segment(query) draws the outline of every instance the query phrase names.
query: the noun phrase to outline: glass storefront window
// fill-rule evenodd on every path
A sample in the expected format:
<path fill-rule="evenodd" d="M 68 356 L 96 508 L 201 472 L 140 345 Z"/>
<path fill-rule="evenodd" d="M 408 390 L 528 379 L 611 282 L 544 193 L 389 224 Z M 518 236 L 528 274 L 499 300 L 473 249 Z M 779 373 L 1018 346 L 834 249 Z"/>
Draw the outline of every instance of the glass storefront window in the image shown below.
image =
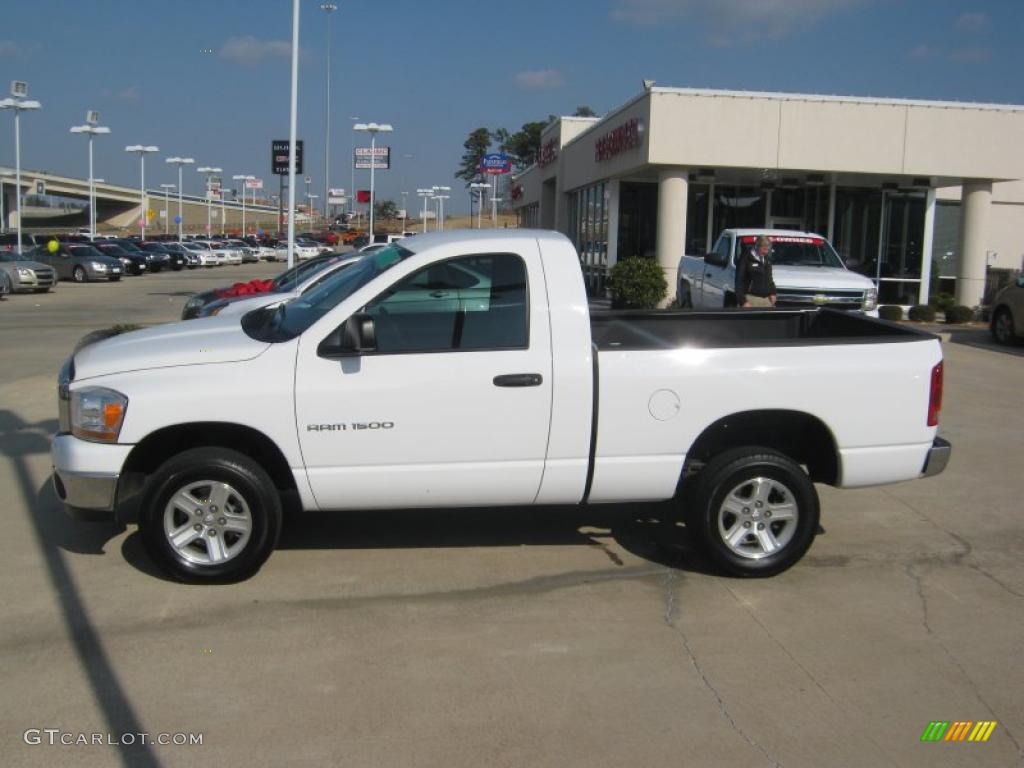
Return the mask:
<path fill-rule="evenodd" d="M 765 191 L 757 187 L 715 186 L 715 196 L 713 237 L 725 229 L 732 228 L 765 227 L 766 199 Z"/>
<path fill-rule="evenodd" d="M 571 192 L 569 196 L 569 232 L 580 258 L 588 290 L 592 296 L 603 292 L 608 267 L 607 238 L 608 217 L 605 202 L 607 184 L 602 182 L 597 184 Z"/>

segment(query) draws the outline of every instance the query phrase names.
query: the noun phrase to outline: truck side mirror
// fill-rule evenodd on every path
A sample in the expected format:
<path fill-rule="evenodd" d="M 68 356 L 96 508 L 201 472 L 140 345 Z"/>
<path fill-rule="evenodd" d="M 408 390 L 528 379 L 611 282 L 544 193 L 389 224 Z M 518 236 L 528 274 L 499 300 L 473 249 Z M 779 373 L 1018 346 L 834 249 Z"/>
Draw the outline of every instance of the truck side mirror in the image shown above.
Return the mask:
<path fill-rule="evenodd" d="M 318 356 L 327 359 L 340 359 L 350 357 L 359 356 L 365 353 L 375 352 L 377 348 L 374 321 L 371 315 L 365 314 L 356 314 L 349 317 L 344 323 L 329 334 L 319 345 L 317 351 Z"/>

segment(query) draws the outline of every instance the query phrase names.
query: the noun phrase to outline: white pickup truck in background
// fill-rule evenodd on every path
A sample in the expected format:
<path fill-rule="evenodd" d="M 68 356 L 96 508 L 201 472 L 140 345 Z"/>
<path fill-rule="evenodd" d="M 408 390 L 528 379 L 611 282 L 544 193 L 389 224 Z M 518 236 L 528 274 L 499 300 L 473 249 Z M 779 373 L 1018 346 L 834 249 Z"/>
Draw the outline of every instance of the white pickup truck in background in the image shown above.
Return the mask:
<path fill-rule="evenodd" d="M 674 507 L 723 571 L 743 576 L 771 575 L 794 565 L 810 547 L 820 524 L 815 482 L 850 488 L 911 479 L 943 471 L 951 447 L 936 434 L 942 387 L 942 355 L 937 337 L 854 314 L 834 311 L 618 312 L 590 315 L 578 256 L 567 238 L 549 231 L 471 230 L 414 236 L 369 255 L 301 297 L 235 317 L 211 317 L 130 332 L 84 347 L 66 361 L 59 378 L 59 428 L 51 449 L 56 492 L 73 513 L 138 522 L 145 545 L 158 564 L 175 577 L 196 582 L 235 580 L 254 574 L 274 548 L 283 519 L 282 493 L 289 492 L 308 510 L 596 504 L 676 500 Z"/>
<path fill-rule="evenodd" d="M 773 249 L 769 257 L 773 267 L 773 277 L 778 290 L 776 306 L 782 308 L 805 308 L 824 307 L 863 311 L 877 317 L 877 293 L 874 283 L 866 277 L 847 269 L 842 260 L 825 238 L 813 233 L 772 229 L 726 229 L 720 235 L 713 249 L 704 256 L 683 256 L 678 265 L 676 286 L 678 306 L 685 308 L 712 309 L 735 306 L 735 284 L 736 260 L 744 252 L 752 248 L 758 236 L 765 235 L 772 241 Z"/>

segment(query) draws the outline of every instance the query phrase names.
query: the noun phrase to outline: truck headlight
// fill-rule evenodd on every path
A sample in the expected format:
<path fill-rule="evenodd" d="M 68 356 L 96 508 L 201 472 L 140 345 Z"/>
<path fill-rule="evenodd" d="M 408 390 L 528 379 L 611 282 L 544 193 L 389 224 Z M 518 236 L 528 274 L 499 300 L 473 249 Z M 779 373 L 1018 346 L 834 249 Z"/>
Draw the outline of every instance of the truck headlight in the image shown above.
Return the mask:
<path fill-rule="evenodd" d="M 20 279 L 34 279 L 35 275 L 33 271 L 29 269 L 19 267 L 17 270 L 18 275 Z"/>
<path fill-rule="evenodd" d="M 106 271 L 107 265 L 99 262 L 91 262 L 91 267 L 97 271 Z"/>
<path fill-rule="evenodd" d="M 96 442 L 116 442 L 122 426 L 128 403 L 127 397 L 116 391 L 101 387 L 87 387 L 70 392 L 70 417 L 72 434 L 81 439 Z"/>
<path fill-rule="evenodd" d="M 863 310 L 866 311 L 874 310 L 877 306 L 878 294 L 876 288 L 869 288 L 865 293 Z"/>

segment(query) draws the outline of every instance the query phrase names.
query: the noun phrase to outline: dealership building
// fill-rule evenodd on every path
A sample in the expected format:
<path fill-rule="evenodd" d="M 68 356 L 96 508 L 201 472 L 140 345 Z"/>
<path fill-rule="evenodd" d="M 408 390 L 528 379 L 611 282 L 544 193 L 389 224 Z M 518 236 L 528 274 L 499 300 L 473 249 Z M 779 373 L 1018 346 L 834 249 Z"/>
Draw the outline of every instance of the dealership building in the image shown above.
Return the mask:
<path fill-rule="evenodd" d="M 635 255 L 657 258 L 673 287 L 680 255 L 710 251 L 719 231 L 731 227 L 766 227 L 807 230 L 827 236 L 848 266 L 877 282 L 880 303 L 924 304 L 935 289 L 955 294 L 960 304 L 980 305 L 989 279 L 1021 269 L 1024 252 L 1024 106 L 652 87 L 602 118 L 561 117 L 544 128 L 537 162 L 512 178 L 510 196 L 521 226 L 555 229 L 566 234 L 577 246 L 591 292 L 601 292 L 609 268 L 618 260 Z"/>

